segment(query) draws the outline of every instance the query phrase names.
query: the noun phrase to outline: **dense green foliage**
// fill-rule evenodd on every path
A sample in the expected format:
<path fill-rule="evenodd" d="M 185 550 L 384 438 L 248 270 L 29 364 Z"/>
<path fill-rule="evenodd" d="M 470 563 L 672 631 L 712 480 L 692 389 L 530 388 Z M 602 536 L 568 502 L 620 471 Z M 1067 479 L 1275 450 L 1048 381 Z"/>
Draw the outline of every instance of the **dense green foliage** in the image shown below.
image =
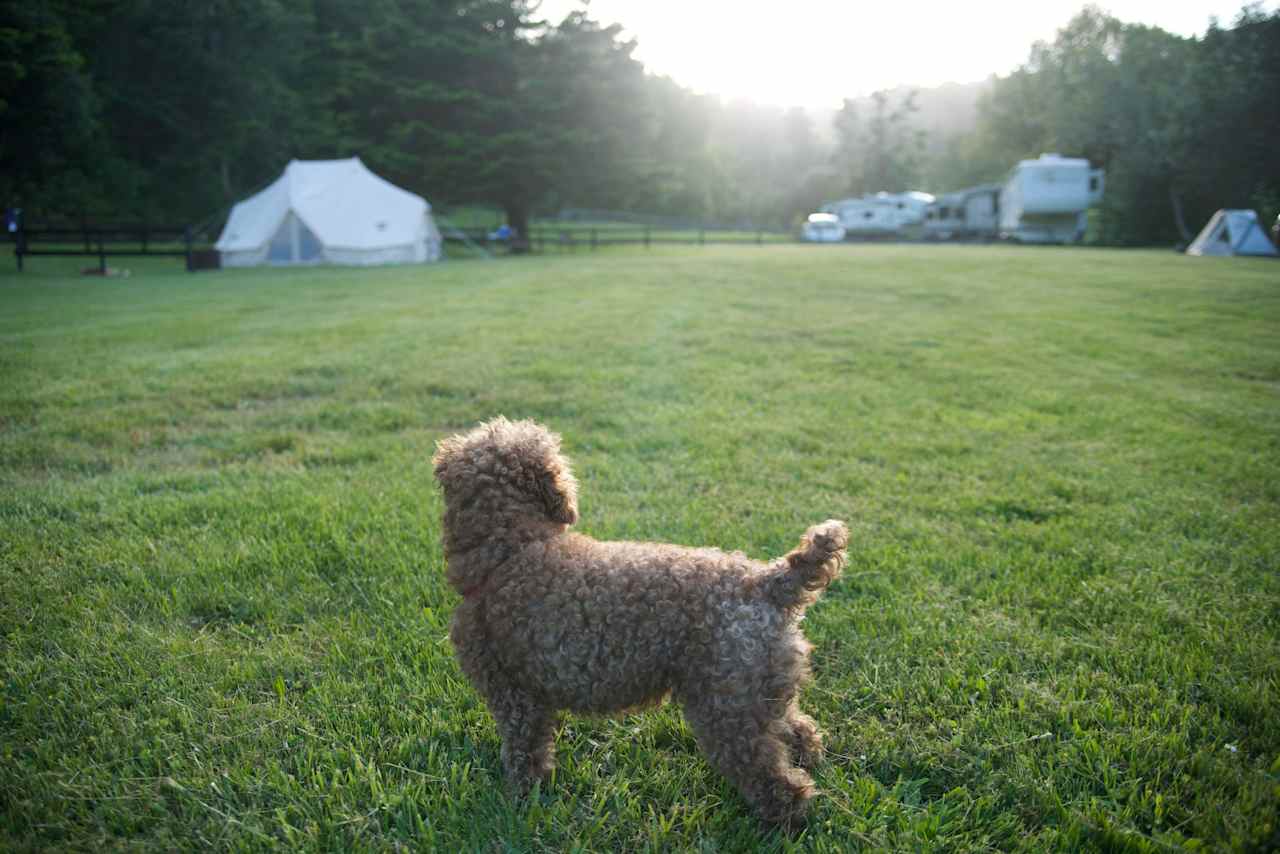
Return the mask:
<path fill-rule="evenodd" d="M 218 223 L 232 202 L 274 178 L 288 159 L 360 156 L 377 172 L 445 207 L 480 204 L 502 209 L 518 228 L 533 214 L 567 207 L 639 211 L 706 221 L 788 225 L 824 201 L 875 190 L 949 190 L 1000 179 L 1017 160 L 1047 151 L 1088 157 L 1109 174 L 1099 238 L 1114 244 L 1184 240 L 1219 206 L 1254 207 L 1270 220 L 1280 207 L 1280 14 L 1246 8 L 1233 23 L 1192 39 L 1126 23 L 1088 6 L 1049 43 L 1036 44 L 1023 68 L 981 84 L 873 93 L 831 113 L 721 101 L 644 72 L 618 26 L 602 26 L 581 10 L 556 23 L 540 20 L 532 0 L 213 0 L 195 5 L 174 0 L 0 0 L 0 204 L 25 207 L 30 217 Z"/>
<path fill-rule="evenodd" d="M 1280 157 L 1276 157 L 1276 140 L 1280 138 L 1280 11 L 1267 16 L 1256 9 L 1245 9 L 1230 30 L 1213 26 L 1202 39 L 1185 39 L 1154 28 L 1127 24 L 1089 7 L 1062 29 L 1052 43 L 1035 45 L 1028 63 L 1008 77 L 997 80 L 980 105 L 979 129 L 969 141 L 974 178 L 997 176 L 1011 159 L 1041 151 L 1059 151 L 1085 157 L 1107 170 L 1102 239 L 1116 244 L 1185 241 L 1219 207 L 1257 208 L 1269 223 L 1280 211 Z"/>
<path fill-rule="evenodd" d="M 607 253 L 390 269 L 140 273 L 125 281 L 92 281 L 52 272 L 60 260 L 0 281 L 0 849 L 68 850 L 233 848 L 593 851 L 786 849 L 697 755 L 690 732 L 671 708 L 613 721 L 568 718 L 555 785 L 524 803 L 503 796 L 495 728 L 453 661 L 445 630 L 456 596 L 443 582 L 438 496 L 428 462 L 436 438 L 498 413 L 540 418 L 562 432 L 582 485 L 582 529 L 592 535 L 718 545 L 763 558 L 785 551 L 810 522 L 837 515 L 852 522 L 849 570 L 806 617 L 817 677 L 803 699 L 830 734 L 813 824 L 791 849 L 1157 851 L 1198 843 L 1203 850 L 1274 850 L 1280 834 L 1280 299 L 1273 261 L 1190 259 L 1170 253 L 963 247 L 778 247 Z"/>
<path fill-rule="evenodd" d="M 845 184 L 855 196 L 874 193 L 887 188 L 901 190 L 921 186 L 924 133 L 913 126 L 911 119 L 916 109 L 917 92 L 909 91 L 895 104 L 891 100 L 891 92 L 877 92 L 872 95 L 870 109 L 860 114 L 856 102 L 847 99 L 834 119 L 836 142 L 834 158 L 847 172 Z"/>
<path fill-rule="evenodd" d="M 1086 7 L 1048 43 L 1034 44 L 1027 63 L 1009 75 L 993 78 L 977 97 L 972 126 L 940 128 L 925 144 L 914 136 L 922 122 L 915 114 L 909 92 L 879 93 L 869 102 L 847 101 L 836 118 L 836 157 L 857 192 L 918 187 L 941 192 L 1002 179 L 1016 161 L 1050 151 L 1087 158 L 1108 172 L 1098 239 L 1116 245 L 1184 242 L 1220 207 L 1256 208 L 1269 224 L 1280 211 L 1280 165 L 1275 141 L 1280 138 L 1280 15 L 1246 7 L 1229 29 L 1214 24 L 1201 39 L 1179 37 L 1156 28 L 1125 23 L 1093 7 Z"/>

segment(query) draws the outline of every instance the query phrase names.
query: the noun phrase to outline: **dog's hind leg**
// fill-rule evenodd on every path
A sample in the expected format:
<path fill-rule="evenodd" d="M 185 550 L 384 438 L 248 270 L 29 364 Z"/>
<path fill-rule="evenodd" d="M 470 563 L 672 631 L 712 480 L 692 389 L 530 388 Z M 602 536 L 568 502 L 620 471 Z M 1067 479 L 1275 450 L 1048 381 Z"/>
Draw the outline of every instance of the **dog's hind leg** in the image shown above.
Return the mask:
<path fill-rule="evenodd" d="M 764 820 L 790 828 L 804 815 L 809 800 L 817 793 L 813 781 L 805 771 L 793 765 L 788 750 L 793 731 L 785 719 L 770 718 L 764 706 L 728 711 L 712 703 L 695 701 L 686 704 L 684 711 L 700 746 L 713 766 L 733 783 Z"/>

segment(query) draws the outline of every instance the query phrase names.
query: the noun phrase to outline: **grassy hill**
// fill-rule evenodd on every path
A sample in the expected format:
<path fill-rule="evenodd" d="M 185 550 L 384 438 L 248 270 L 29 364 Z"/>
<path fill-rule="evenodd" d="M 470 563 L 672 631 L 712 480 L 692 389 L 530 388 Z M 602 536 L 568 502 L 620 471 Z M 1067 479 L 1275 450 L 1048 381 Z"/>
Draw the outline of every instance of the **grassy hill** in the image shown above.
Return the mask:
<path fill-rule="evenodd" d="M 1137 850 L 1274 848 L 1280 834 L 1280 266 L 1265 261 L 1192 259 L 1167 253 L 907 246 L 673 249 L 451 263 L 428 268 L 180 273 L 144 267 L 128 280 L 89 280 L 48 271 L 0 277 L 0 848 L 318 848 L 848 850 L 852 848 Z M 808 524 L 836 515 L 853 529 L 848 572 L 808 614 L 816 674 L 803 702 L 830 735 L 812 824 L 797 840 L 762 834 L 736 793 L 703 763 L 676 709 L 616 720 L 566 719 L 554 787 L 523 803 L 503 795 L 494 726 L 454 663 L 445 631 L 456 595 L 444 585 L 430 457 L 435 439 L 496 414 L 537 418 L 563 434 L 581 484 L 582 530 L 596 536 L 715 545 L 767 559 L 791 547 Z"/>

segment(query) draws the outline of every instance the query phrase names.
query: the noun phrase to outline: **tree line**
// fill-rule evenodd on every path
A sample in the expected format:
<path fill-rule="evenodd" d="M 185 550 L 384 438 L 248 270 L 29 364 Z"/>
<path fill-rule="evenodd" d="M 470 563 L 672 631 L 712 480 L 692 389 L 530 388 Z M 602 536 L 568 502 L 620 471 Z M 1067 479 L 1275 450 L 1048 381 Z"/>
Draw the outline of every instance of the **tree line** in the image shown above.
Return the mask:
<path fill-rule="evenodd" d="M 954 183 L 991 178 L 1017 159 L 1045 150 L 1083 156 L 1107 170 L 1098 239 L 1110 244 L 1147 244 L 1189 241 L 1217 208 L 1256 208 L 1269 223 L 1280 213 L 1280 12 L 1265 13 L 1259 4 L 1243 8 L 1230 27 L 1213 24 L 1201 38 L 1184 38 L 1153 27 L 1125 23 L 1093 7 L 1086 7 L 1048 43 L 1035 44 L 1025 65 L 998 80 L 979 102 L 978 126 L 971 134 L 955 139 L 940 172 L 950 172 Z"/>
<path fill-rule="evenodd" d="M 29 217 L 208 222 L 216 228 L 231 203 L 274 179 L 288 160 L 359 156 L 376 172 L 442 206 L 482 205 L 501 208 L 512 225 L 523 230 L 534 213 L 577 207 L 638 211 L 711 221 L 784 226 L 829 200 L 876 190 L 947 190 L 1000 179 L 1017 160 L 1047 151 L 1085 156 L 1109 171 L 1099 238 L 1116 244 L 1181 240 L 1219 206 L 1280 209 L 1280 170 L 1274 151 L 1280 125 L 1280 14 L 1247 7 L 1233 23 L 1192 39 L 1126 23 L 1088 6 L 1048 43 L 1036 44 L 1022 68 L 983 83 L 970 121 L 953 127 L 929 120 L 938 100 L 931 91 L 879 92 L 829 113 L 773 107 L 697 94 L 643 68 L 618 26 L 604 26 L 581 10 L 556 23 L 540 20 L 533 0 L 209 0 L 199 5 L 170 0 L 0 0 L 0 204 L 24 207 Z"/>

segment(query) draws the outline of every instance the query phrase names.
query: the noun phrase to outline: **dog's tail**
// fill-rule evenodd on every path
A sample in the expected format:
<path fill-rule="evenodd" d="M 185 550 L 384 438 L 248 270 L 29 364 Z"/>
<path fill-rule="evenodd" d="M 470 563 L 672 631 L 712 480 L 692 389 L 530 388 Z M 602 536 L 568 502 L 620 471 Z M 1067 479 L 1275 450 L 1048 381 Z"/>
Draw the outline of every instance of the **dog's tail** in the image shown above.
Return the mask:
<path fill-rule="evenodd" d="M 807 530 L 798 547 L 786 555 L 773 561 L 771 567 L 773 574 L 768 583 L 767 595 L 777 606 L 787 609 L 802 609 L 815 601 L 823 590 L 838 577 L 846 561 L 846 547 L 848 543 L 848 530 L 844 523 L 837 520 L 828 520 Z"/>

